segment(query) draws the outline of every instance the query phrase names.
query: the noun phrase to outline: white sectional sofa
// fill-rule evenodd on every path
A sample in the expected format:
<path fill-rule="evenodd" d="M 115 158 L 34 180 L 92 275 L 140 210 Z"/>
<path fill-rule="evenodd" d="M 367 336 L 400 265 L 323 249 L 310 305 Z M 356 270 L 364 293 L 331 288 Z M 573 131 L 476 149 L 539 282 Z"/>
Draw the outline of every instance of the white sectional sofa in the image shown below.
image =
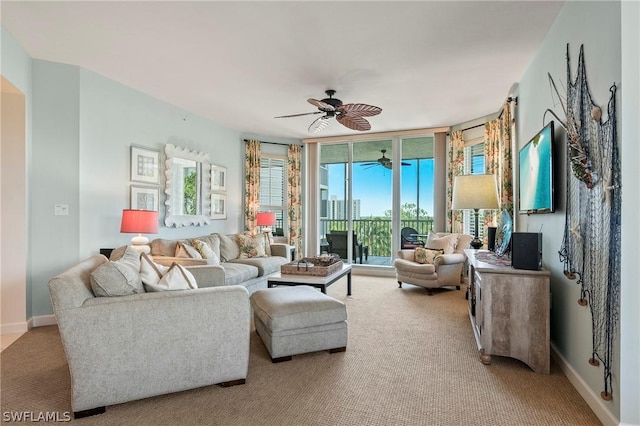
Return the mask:
<path fill-rule="evenodd" d="M 248 371 L 251 311 L 248 292 L 245 287 L 238 285 L 145 293 L 140 287 L 138 293 L 111 297 L 97 297 L 92 287 L 92 272 L 109 262 L 103 255 L 95 255 L 51 279 L 48 284 L 53 307 L 70 370 L 71 382 L 71 406 L 76 418 L 102 413 L 106 406 L 143 398 L 215 384 L 227 386 L 245 383 Z"/>

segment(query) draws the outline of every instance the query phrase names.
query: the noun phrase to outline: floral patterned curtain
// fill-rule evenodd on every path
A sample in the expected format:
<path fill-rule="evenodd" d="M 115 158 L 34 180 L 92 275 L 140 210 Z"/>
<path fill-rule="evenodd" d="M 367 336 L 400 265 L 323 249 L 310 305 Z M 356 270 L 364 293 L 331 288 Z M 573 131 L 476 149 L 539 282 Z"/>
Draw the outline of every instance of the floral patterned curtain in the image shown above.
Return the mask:
<path fill-rule="evenodd" d="M 495 174 L 498 185 L 498 195 L 500 206 L 500 210 L 484 210 L 484 226 L 491 226 L 496 223 L 502 209 L 506 209 L 513 218 L 513 185 L 512 162 L 511 135 L 512 122 L 511 117 L 510 106 L 508 102 L 503 107 L 502 113 L 499 118 L 485 124 L 485 169 L 487 174 Z"/>
<path fill-rule="evenodd" d="M 464 144 L 462 131 L 456 131 L 451 134 L 450 143 L 450 148 L 448 154 L 447 187 L 446 185 L 447 199 L 447 232 L 455 232 L 459 233 L 463 232 L 463 214 L 461 210 L 451 210 L 452 201 L 454 177 L 460 175 L 464 174 Z"/>
<path fill-rule="evenodd" d="M 288 200 L 287 209 L 288 207 L 289 230 L 289 244 L 295 248 L 296 258 L 299 259 L 303 257 L 302 244 L 302 215 L 301 194 L 302 190 L 301 183 L 301 146 L 297 145 L 290 145 L 288 149 L 288 170 L 287 177 L 288 181 L 287 186 Z"/>
<path fill-rule="evenodd" d="M 257 234 L 257 224 L 256 215 L 259 210 L 260 180 L 260 142 L 256 140 L 250 140 L 246 142 L 245 155 L 245 228 L 252 234 Z"/>

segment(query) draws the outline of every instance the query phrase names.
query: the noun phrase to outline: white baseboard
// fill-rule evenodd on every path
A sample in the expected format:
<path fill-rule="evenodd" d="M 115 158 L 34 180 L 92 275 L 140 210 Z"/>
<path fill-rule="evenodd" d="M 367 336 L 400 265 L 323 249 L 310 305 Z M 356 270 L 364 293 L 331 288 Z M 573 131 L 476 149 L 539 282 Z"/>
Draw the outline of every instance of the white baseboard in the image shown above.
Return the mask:
<path fill-rule="evenodd" d="M 19 322 L 17 323 L 4 324 L 0 325 L 0 334 L 4 335 L 9 334 L 16 334 L 23 333 L 27 332 L 29 328 L 27 322 Z"/>
<path fill-rule="evenodd" d="M 57 323 L 54 313 L 49 315 L 46 315 L 33 317 L 29 319 L 28 324 L 30 329 L 34 327 L 56 325 Z"/>
<path fill-rule="evenodd" d="M 605 426 L 620 425 L 619 421 L 607 408 L 602 398 L 593 391 L 577 372 L 561 354 L 555 346 L 551 343 L 552 356 L 568 379 L 576 389 L 598 418 Z"/>

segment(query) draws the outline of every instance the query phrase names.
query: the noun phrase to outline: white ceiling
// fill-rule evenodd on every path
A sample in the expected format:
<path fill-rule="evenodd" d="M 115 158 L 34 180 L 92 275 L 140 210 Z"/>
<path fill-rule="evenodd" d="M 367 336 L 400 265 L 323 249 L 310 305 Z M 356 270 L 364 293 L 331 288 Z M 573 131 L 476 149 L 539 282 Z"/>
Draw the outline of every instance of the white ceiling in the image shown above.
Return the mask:
<path fill-rule="evenodd" d="M 375 132 L 455 125 L 496 112 L 524 72 L 562 6 L 562 1 L 408 1 L 308 1 L 110 2 L 56 2 L 1 2 L 1 22 L 33 58 L 78 65 L 233 129 L 255 135 L 297 138 L 357 134 L 335 122 L 318 134 L 310 135 L 306 129 L 318 115 L 279 119 L 274 116 L 316 111 L 306 100 L 325 98 L 324 89 L 335 89 L 343 103 L 365 103 L 382 107 L 382 113 L 369 119 Z"/>

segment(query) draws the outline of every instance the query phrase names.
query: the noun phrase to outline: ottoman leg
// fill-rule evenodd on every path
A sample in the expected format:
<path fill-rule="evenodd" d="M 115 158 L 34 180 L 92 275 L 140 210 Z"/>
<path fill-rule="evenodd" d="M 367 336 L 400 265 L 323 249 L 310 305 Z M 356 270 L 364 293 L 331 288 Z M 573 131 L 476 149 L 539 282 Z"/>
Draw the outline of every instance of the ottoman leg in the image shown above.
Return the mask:
<path fill-rule="evenodd" d="M 277 363 L 284 362 L 292 360 L 292 356 L 283 356 L 285 357 L 272 358 L 272 363 Z"/>
<path fill-rule="evenodd" d="M 339 347 L 341 348 L 336 348 L 330 349 L 328 350 L 330 354 L 342 352 L 346 352 L 346 347 Z"/>

